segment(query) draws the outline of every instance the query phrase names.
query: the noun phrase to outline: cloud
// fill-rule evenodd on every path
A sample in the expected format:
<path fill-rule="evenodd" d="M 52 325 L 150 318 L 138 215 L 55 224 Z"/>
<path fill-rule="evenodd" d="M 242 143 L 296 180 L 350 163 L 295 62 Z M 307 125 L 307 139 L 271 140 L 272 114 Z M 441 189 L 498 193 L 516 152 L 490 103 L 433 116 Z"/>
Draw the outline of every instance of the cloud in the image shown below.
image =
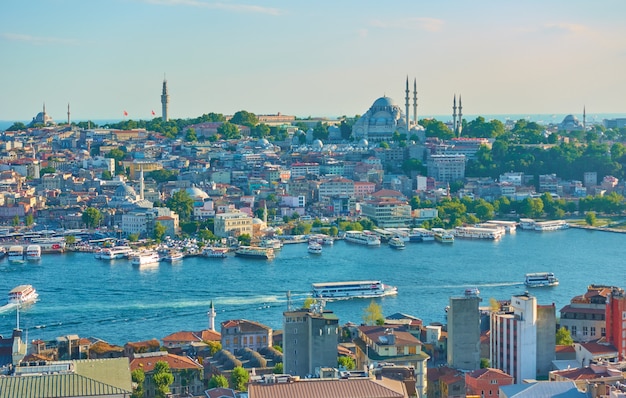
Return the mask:
<path fill-rule="evenodd" d="M 544 25 L 544 29 L 557 33 L 576 34 L 587 34 L 591 32 L 591 31 L 588 27 L 584 25 L 571 23 L 560 22 L 558 23 L 548 23 Z"/>
<path fill-rule="evenodd" d="M 240 4 L 232 3 L 212 2 L 201 0 L 142 0 L 144 3 L 167 6 L 182 6 L 220 10 L 244 13 L 257 13 L 277 16 L 284 13 L 282 10 L 275 8 L 252 5 Z"/>
<path fill-rule="evenodd" d="M 0 33 L 0 38 L 9 41 L 20 42 L 27 43 L 35 45 L 48 45 L 53 44 L 70 45 L 74 45 L 78 44 L 78 41 L 74 39 L 68 39 L 53 37 L 41 37 L 23 34 L 13 33 Z"/>
<path fill-rule="evenodd" d="M 389 22 L 378 20 L 371 21 L 370 25 L 375 28 L 388 29 L 417 30 L 421 30 L 431 32 L 437 32 L 442 29 L 444 22 L 443 20 L 435 18 L 421 17 L 416 17 L 412 18 L 407 18 L 396 20 Z"/>

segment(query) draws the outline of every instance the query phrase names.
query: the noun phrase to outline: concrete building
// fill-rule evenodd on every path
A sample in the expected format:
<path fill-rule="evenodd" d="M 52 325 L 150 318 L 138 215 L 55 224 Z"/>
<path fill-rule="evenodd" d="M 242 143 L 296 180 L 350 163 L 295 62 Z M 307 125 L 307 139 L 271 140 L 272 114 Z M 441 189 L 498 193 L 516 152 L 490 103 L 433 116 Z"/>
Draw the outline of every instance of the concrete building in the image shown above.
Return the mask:
<path fill-rule="evenodd" d="M 480 368 L 480 319 L 479 304 L 482 300 L 478 295 L 469 293 L 461 297 L 450 297 L 449 301 L 448 320 L 448 333 L 447 356 L 448 365 L 454 368 L 464 370 L 475 370 Z"/>
<path fill-rule="evenodd" d="M 619 360 L 622 361 L 626 359 L 626 296 L 623 289 L 613 288 L 607 297 L 606 316 L 606 340 L 618 350 L 619 354 Z"/>
<path fill-rule="evenodd" d="M 427 163 L 428 177 L 433 177 L 438 182 L 453 182 L 465 178 L 465 171 L 466 159 L 464 155 L 432 155 L 428 158 Z"/>
<path fill-rule="evenodd" d="M 391 198 L 379 198 L 367 201 L 361 204 L 361 214 L 369 218 L 373 221 L 380 227 L 402 227 L 410 225 L 412 217 L 411 214 L 411 206 L 404 201 Z"/>
<path fill-rule="evenodd" d="M 332 311 L 324 310 L 320 305 L 315 305 L 310 309 L 304 309 L 283 312 L 283 368 L 285 373 L 302 377 L 315 374 L 317 369 L 324 367 L 337 367 L 337 345 L 339 341 L 339 319 Z"/>
<path fill-rule="evenodd" d="M 234 352 L 239 349 L 248 348 L 257 351 L 262 348 L 265 348 L 272 344 L 273 329 L 269 327 L 256 322 L 245 320 L 229 320 L 221 323 L 221 340 L 222 348 Z"/>
<path fill-rule="evenodd" d="M 214 231 L 215 235 L 220 237 L 239 236 L 244 234 L 253 235 L 252 218 L 246 214 L 241 212 L 228 212 L 224 213 L 216 214 L 214 224 Z"/>
<path fill-rule="evenodd" d="M 355 185 L 354 181 L 340 177 L 320 181 L 318 189 L 318 196 L 320 200 L 326 197 L 330 197 L 340 195 L 347 195 L 351 197 L 355 195 Z"/>
<path fill-rule="evenodd" d="M 585 294 L 577 296 L 571 299 L 569 304 L 563 307 L 560 311 L 560 326 L 564 327 L 569 331 L 571 336 L 575 342 L 583 342 L 595 340 L 606 336 L 606 323 L 605 319 L 607 303 L 607 297 L 613 289 L 622 290 L 616 287 L 600 285 L 589 285 Z"/>

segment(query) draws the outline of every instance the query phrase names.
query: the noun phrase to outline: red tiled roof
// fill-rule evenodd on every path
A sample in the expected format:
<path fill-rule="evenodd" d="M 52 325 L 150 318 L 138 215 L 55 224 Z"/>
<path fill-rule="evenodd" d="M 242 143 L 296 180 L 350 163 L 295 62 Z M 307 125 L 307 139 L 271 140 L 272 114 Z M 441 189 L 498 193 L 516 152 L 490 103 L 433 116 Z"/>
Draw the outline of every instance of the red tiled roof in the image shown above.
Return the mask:
<path fill-rule="evenodd" d="M 508 378 L 513 379 L 513 377 L 499 369 L 491 368 L 483 368 L 467 373 L 467 376 L 476 379 L 486 379 L 488 380 L 493 379 Z"/>
<path fill-rule="evenodd" d="M 336 380 L 304 380 L 291 383 L 283 383 L 263 384 L 253 383 L 248 386 L 248 394 L 249 398 L 310 398 L 336 397 L 349 398 L 402 398 L 407 396 L 403 384 L 399 382 L 396 385 L 405 391 L 396 391 L 384 385 L 382 381 L 367 379 L 340 379 Z"/>
<path fill-rule="evenodd" d="M 591 342 L 589 343 L 582 343 L 581 346 L 583 347 L 592 354 L 605 354 L 616 353 L 617 355 L 618 350 L 612 345 L 608 345 Z"/>
<path fill-rule="evenodd" d="M 153 370 L 156 363 L 162 361 L 168 363 L 171 370 L 196 369 L 201 369 L 203 367 L 188 357 L 185 357 L 172 354 L 164 354 L 162 355 L 158 355 L 141 357 L 137 357 L 131 360 L 130 365 L 131 371 L 140 368 L 145 372 L 150 372 Z"/>
<path fill-rule="evenodd" d="M 584 308 L 576 307 L 572 307 L 571 305 L 567 305 L 561 309 L 560 312 L 563 313 L 572 313 L 593 314 L 605 314 L 605 310 L 604 309 Z"/>
<path fill-rule="evenodd" d="M 556 345 L 555 352 L 558 353 L 571 353 L 575 352 L 575 349 L 573 345 Z"/>
<path fill-rule="evenodd" d="M 163 342 L 197 342 L 202 340 L 195 332 L 189 331 L 180 331 L 171 334 L 167 336 L 162 339 Z"/>

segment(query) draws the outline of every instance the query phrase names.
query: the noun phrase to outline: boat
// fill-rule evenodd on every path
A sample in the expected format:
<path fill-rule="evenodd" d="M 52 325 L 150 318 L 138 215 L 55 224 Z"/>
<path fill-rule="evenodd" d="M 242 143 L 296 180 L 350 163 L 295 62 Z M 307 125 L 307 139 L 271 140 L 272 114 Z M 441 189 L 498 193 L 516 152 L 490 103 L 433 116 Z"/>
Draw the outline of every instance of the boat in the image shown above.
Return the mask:
<path fill-rule="evenodd" d="M 11 290 L 8 294 L 8 304 L 24 305 L 34 303 L 38 298 L 38 294 L 32 285 L 19 285 Z"/>
<path fill-rule="evenodd" d="M 322 247 L 319 243 L 311 242 L 308 246 L 308 252 L 312 254 L 322 254 Z"/>
<path fill-rule="evenodd" d="M 543 232 L 546 231 L 554 231 L 561 230 L 569 228 L 569 224 L 563 220 L 552 220 L 548 221 L 535 222 L 534 230 Z"/>
<path fill-rule="evenodd" d="M 131 264 L 139 266 L 152 265 L 156 265 L 160 262 L 160 258 L 157 252 L 149 251 L 144 252 L 137 252 L 131 256 Z"/>
<path fill-rule="evenodd" d="M 41 246 L 32 244 L 27 246 L 26 251 L 26 259 L 30 261 L 37 261 L 41 259 Z"/>
<path fill-rule="evenodd" d="M 369 246 L 378 246 L 382 243 L 379 237 L 371 233 L 364 232 L 358 231 L 346 231 L 345 236 L 345 240 L 349 242 L 356 243 Z"/>
<path fill-rule="evenodd" d="M 282 243 L 279 239 L 271 238 L 269 239 L 262 239 L 259 244 L 260 247 L 269 248 L 271 248 L 275 250 L 278 250 L 282 248 Z"/>
<path fill-rule="evenodd" d="M 479 296 L 480 292 L 478 288 L 477 287 L 473 287 L 471 288 L 467 288 L 464 293 L 466 297 L 470 297 Z"/>
<path fill-rule="evenodd" d="M 353 281 L 339 282 L 317 283 L 312 283 L 312 294 L 314 298 L 329 300 L 336 300 L 356 298 L 373 298 L 393 295 L 397 295 L 397 287 L 386 285 L 377 280 L 367 281 Z"/>
<path fill-rule="evenodd" d="M 550 272 L 540 272 L 536 273 L 529 273 L 525 275 L 525 285 L 529 287 L 536 287 L 557 286 L 559 283 L 558 279 L 555 277 L 554 273 Z"/>
<path fill-rule="evenodd" d="M 454 235 L 451 233 L 441 228 L 433 228 L 432 231 L 433 231 L 435 240 L 441 243 L 453 243 L 454 241 Z"/>
<path fill-rule="evenodd" d="M 477 227 L 463 226 L 459 226 L 455 228 L 454 233 L 455 237 L 471 239 L 479 239 L 496 240 L 500 240 L 505 234 L 505 229 L 502 227 L 493 228 Z"/>
<path fill-rule="evenodd" d="M 131 247 L 125 246 L 114 246 L 116 247 L 107 248 L 103 249 L 100 253 L 100 259 L 106 260 L 110 260 L 126 258 L 130 256 L 133 251 Z"/>
<path fill-rule="evenodd" d="M 535 220 L 526 218 L 521 218 L 519 221 L 519 227 L 524 230 L 534 230 L 535 228 L 535 224 L 536 224 Z"/>
<path fill-rule="evenodd" d="M 431 231 L 424 228 L 413 228 L 409 233 L 409 240 L 412 242 L 430 242 L 435 240 L 434 233 Z"/>
<path fill-rule="evenodd" d="M 213 258 L 223 258 L 227 257 L 228 248 L 205 247 L 202 252 L 201 255 L 206 257 Z"/>
<path fill-rule="evenodd" d="M 42 253 L 64 253 L 67 244 L 64 237 L 44 237 L 42 238 L 35 238 L 31 239 L 32 243 L 40 245 Z"/>
<path fill-rule="evenodd" d="M 181 251 L 173 249 L 171 249 L 163 256 L 162 260 L 168 262 L 174 262 L 183 260 L 184 256 L 184 255 Z"/>
<path fill-rule="evenodd" d="M 24 250 L 23 246 L 19 245 L 14 245 L 9 247 L 8 256 L 9 262 L 19 263 L 23 263 L 25 261 L 24 256 Z"/>
<path fill-rule="evenodd" d="M 325 236 L 323 239 L 323 245 L 332 245 L 334 244 L 334 240 L 333 237 L 329 236 Z"/>
<path fill-rule="evenodd" d="M 403 240 L 399 237 L 393 237 L 388 241 L 389 246 L 395 249 L 405 249 L 406 246 Z"/>
<path fill-rule="evenodd" d="M 273 259 L 275 256 L 273 248 L 268 248 L 252 246 L 241 246 L 235 250 L 235 255 L 243 257 L 253 258 L 268 259 Z"/>

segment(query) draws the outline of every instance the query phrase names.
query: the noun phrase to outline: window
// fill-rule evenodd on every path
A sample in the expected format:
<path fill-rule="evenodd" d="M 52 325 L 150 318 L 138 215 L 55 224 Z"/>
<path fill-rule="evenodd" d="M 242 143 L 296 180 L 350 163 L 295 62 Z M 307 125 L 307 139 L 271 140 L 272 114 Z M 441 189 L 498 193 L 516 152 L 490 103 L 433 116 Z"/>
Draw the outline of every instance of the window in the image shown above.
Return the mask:
<path fill-rule="evenodd" d="M 596 334 L 596 330 L 595 326 L 591 326 L 590 329 L 590 334 L 591 336 L 595 336 Z"/>
<path fill-rule="evenodd" d="M 572 326 L 571 329 L 571 336 L 574 338 L 576 338 L 577 331 L 577 327 L 576 326 Z"/>
<path fill-rule="evenodd" d="M 607 328 L 603 327 L 601 329 L 601 336 L 604 337 L 606 336 L 606 329 Z"/>
<path fill-rule="evenodd" d="M 588 336 L 588 328 L 587 326 L 583 326 L 582 328 L 583 332 L 583 336 Z"/>

